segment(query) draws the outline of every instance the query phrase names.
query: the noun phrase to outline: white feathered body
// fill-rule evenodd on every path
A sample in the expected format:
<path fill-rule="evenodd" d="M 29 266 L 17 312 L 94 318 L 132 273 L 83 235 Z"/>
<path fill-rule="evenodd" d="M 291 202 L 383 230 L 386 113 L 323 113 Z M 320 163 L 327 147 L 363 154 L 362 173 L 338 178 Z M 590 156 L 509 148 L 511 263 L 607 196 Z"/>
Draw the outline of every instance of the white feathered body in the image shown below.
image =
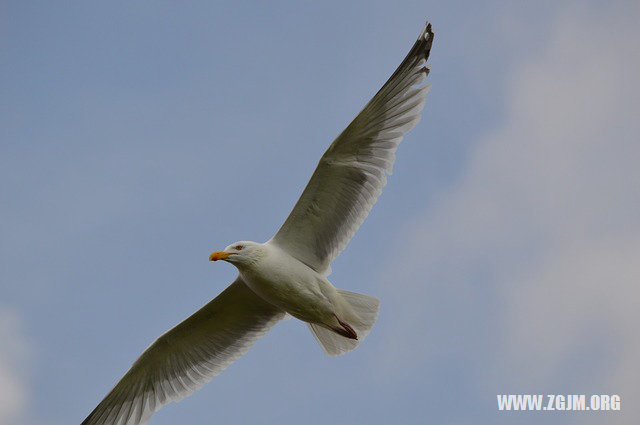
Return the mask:
<path fill-rule="evenodd" d="M 337 317 L 348 322 L 357 321 L 358 317 L 350 306 L 326 277 L 320 274 L 276 246 L 266 243 L 261 246 L 261 252 L 253 262 L 238 267 L 243 280 L 258 295 L 266 301 L 276 306 L 302 321 L 328 326 L 338 326 Z"/>

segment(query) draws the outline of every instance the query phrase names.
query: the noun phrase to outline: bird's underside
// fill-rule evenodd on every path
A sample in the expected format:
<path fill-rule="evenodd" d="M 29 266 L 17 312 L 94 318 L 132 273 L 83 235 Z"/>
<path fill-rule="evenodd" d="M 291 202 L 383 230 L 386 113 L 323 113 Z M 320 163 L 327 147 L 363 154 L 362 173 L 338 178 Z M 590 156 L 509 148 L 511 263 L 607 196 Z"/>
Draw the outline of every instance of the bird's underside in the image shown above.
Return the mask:
<path fill-rule="evenodd" d="M 383 189 L 394 164 L 396 150 L 403 137 L 419 120 L 429 86 L 423 84 L 430 70 L 426 64 L 433 40 L 431 25 L 427 24 L 403 62 L 371 100 L 329 147 L 320 160 L 308 184 L 285 222 L 271 240 L 261 246 L 284 253 L 293 261 L 299 262 L 319 276 L 328 276 L 331 262 L 345 247 L 367 215 Z M 148 347 L 116 385 L 81 424 L 84 425 L 132 425 L 145 424 L 154 412 L 167 403 L 178 400 L 194 392 L 247 351 L 253 343 L 286 315 L 286 309 L 269 301 L 242 279 L 243 264 L 238 261 L 251 250 L 230 246 L 224 251 L 213 254 L 237 260 L 241 275 L 223 292 L 191 316 L 164 334 Z M 308 323 L 312 332 L 327 354 L 340 354 L 355 348 L 372 327 L 378 310 L 376 298 L 336 289 L 335 303 L 345 303 L 333 322 L 327 318 L 326 323 Z"/>

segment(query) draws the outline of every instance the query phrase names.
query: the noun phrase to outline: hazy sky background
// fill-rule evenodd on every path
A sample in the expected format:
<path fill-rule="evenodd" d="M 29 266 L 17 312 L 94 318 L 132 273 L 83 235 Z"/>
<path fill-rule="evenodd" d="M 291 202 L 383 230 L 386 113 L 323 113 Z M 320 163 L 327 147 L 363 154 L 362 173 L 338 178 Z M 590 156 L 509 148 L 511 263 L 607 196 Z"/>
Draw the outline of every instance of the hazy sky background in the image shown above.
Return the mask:
<path fill-rule="evenodd" d="M 0 19 L 0 425 L 56 425 L 80 423 L 153 340 L 218 294 L 237 274 L 232 265 L 207 262 L 208 253 L 238 239 L 268 240 L 286 217 L 324 150 L 400 63 L 427 18 L 437 33 L 430 62 L 432 87 L 422 121 L 400 145 L 393 176 L 371 215 L 333 266 L 332 282 L 339 287 L 378 296 L 383 301 L 377 325 L 358 350 L 338 358 L 326 357 L 305 326 L 293 319 L 280 324 L 246 355 L 194 395 L 155 414 L 150 424 L 386 424 L 535 423 L 627 424 L 640 421 L 640 309 L 636 308 L 640 294 L 640 82 L 640 2 L 520 2 L 428 1 L 358 2 L 48 2 L 2 1 Z M 621 394 L 622 413 L 498 413 L 496 393 Z"/>

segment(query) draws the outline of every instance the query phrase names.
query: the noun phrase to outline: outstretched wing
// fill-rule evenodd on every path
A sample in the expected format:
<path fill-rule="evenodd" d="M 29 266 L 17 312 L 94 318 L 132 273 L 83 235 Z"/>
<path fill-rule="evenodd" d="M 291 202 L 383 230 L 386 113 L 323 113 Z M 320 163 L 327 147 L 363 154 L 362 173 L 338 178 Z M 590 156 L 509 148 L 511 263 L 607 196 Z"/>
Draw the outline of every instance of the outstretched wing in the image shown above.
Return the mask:
<path fill-rule="evenodd" d="M 431 25 L 427 24 L 407 56 L 390 78 L 345 130 L 341 133 L 324 154 L 309 182 L 288 218 L 270 242 L 275 244 L 320 273 L 328 273 L 331 262 L 345 247 L 366 217 L 386 184 L 386 176 L 391 173 L 397 147 L 405 134 L 418 123 L 429 85 L 421 85 L 430 71 L 426 63 L 432 46 L 433 36 Z"/>
<path fill-rule="evenodd" d="M 179 400 L 194 392 L 246 352 L 255 341 L 264 334 L 277 322 L 284 317 L 284 313 L 264 301 L 252 292 L 239 276 L 225 291 L 191 316 L 157 339 L 136 361 L 124 376 L 85 420 L 81 425 L 98 425 L 107 424 L 130 425 L 145 424 L 153 413 L 169 402 Z"/>

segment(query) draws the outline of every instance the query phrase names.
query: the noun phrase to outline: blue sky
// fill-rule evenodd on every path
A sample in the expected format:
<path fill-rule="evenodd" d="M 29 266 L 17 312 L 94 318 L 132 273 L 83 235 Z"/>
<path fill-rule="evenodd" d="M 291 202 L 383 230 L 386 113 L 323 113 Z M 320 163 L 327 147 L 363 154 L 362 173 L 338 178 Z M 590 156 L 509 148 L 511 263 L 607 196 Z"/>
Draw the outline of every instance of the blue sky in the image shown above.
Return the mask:
<path fill-rule="evenodd" d="M 327 358 L 303 324 L 291 319 L 280 324 L 245 356 L 193 396 L 154 414 L 151 424 L 328 423 L 632 423 L 640 418 L 638 311 L 640 267 L 640 214 L 639 167 L 640 56 L 638 52 L 640 9 L 636 2 L 416 2 L 149 2 L 6 2 L 0 13 L 0 394 L 0 424 L 53 425 L 81 422 L 151 341 L 219 293 L 236 275 L 233 266 L 207 262 L 208 253 L 238 239 L 268 240 L 285 219 L 326 147 L 377 90 L 405 55 L 427 18 L 437 33 L 431 59 L 431 89 L 421 123 L 404 139 L 388 186 L 359 232 L 333 266 L 332 282 L 338 287 L 374 295 L 383 303 L 377 325 L 359 349 L 341 358 Z M 622 413 L 498 413 L 495 394 L 506 393 L 620 393 Z"/>

